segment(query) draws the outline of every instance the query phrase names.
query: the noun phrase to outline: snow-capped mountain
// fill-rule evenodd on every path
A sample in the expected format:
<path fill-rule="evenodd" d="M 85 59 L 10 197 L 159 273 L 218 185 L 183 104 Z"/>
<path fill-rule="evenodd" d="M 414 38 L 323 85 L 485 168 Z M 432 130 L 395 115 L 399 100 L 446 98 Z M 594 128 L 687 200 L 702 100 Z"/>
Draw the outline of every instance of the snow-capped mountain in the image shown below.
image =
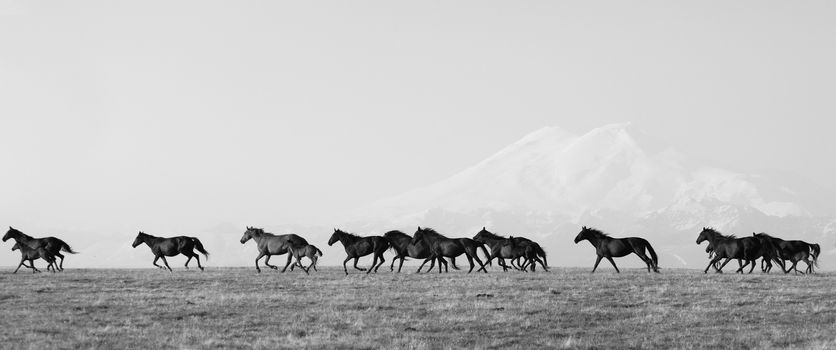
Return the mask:
<path fill-rule="evenodd" d="M 394 197 L 381 200 L 353 214 L 351 226 L 361 228 L 432 226 L 456 236 L 471 236 L 484 225 L 501 233 L 539 237 L 555 250 L 564 250 L 581 225 L 592 225 L 617 235 L 642 235 L 673 248 L 679 244 L 698 253 L 702 250 L 694 245 L 695 236 L 704 225 L 741 235 L 764 231 L 791 238 L 822 237 L 830 220 L 814 217 L 796 193 L 784 186 L 773 185 L 760 176 L 743 174 L 699 164 L 686 156 L 666 147 L 628 123 L 603 126 L 581 135 L 574 135 L 554 126 L 537 130 L 475 165 L 445 180 Z M 696 254 L 690 259 L 680 259 L 683 254 L 672 253 L 683 263 L 702 263 L 705 254 Z"/>

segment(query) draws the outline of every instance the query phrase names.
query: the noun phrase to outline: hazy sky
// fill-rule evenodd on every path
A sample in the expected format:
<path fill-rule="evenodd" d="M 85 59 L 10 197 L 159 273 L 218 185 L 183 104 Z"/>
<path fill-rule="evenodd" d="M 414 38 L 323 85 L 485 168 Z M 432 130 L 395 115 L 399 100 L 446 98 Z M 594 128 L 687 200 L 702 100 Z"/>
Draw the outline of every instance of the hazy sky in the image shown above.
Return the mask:
<path fill-rule="evenodd" d="M 836 3 L 829 1 L 780 1 L 608 2 L 455 1 L 377 2 L 121 2 L 0 2 L 0 225 L 28 227 L 36 237 L 40 230 L 63 228 L 136 232 L 137 228 L 162 233 L 201 228 L 225 222 L 265 225 L 328 216 L 450 176 L 538 128 L 552 124 L 577 133 L 612 122 L 629 121 L 687 153 L 724 168 L 747 173 L 772 172 L 798 174 L 831 188 L 836 171 L 831 151 L 836 148 L 836 67 Z"/>

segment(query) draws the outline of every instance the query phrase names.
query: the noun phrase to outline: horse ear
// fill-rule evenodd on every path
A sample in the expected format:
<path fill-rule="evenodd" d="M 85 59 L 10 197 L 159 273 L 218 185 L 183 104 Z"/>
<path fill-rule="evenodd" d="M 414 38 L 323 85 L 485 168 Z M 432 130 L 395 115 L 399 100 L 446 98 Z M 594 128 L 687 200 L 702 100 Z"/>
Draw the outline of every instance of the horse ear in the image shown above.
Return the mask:
<path fill-rule="evenodd" d="M 421 228 L 419 225 L 417 229 L 420 230 L 421 230 Z"/>
<path fill-rule="evenodd" d="M 486 232 L 486 228 L 484 225 L 482 230 L 485 230 Z"/>

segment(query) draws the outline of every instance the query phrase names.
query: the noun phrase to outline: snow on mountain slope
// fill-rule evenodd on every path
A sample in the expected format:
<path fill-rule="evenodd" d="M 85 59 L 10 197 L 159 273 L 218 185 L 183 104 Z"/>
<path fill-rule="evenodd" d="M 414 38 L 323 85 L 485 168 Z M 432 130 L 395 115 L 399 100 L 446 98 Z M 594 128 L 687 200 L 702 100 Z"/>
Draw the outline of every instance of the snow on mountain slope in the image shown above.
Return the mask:
<path fill-rule="evenodd" d="M 752 207 L 768 215 L 779 216 L 802 216 L 807 214 L 801 206 L 792 202 L 763 198 L 757 186 L 747 180 L 747 176 L 723 170 L 704 167 L 687 167 L 688 160 L 672 150 L 663 150 L 650 154 L 641 147 L 633 135 L 638 134 L 630 124 L 614 124 L 595 129 L 583 135 L 575 136 L 553 126 L 536 131 L 485 160 L 441 182 L 377 202 L 364 211 L 367 218 L 379 217 L 420 218 L 429 210 L 440 209 L 453 212 L 468 213 L 479 211 L 507 211 L 549 214 L 579 219 L 591 211 L 615 211 L 631 217 L 642 217 L 661 210 L 700 211 L 700 203 L 717 201 L 723 203 Z"/>

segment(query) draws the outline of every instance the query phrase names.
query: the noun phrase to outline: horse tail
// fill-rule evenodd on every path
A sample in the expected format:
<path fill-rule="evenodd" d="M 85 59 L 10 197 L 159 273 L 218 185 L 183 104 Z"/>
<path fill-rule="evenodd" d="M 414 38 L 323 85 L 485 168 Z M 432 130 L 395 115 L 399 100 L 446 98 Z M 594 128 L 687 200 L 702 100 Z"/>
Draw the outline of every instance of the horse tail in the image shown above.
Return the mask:
<path fill-rule="evenodd" d="M 537 257 L 538 256 L 542 257 L 545 266 L 549 266 L 548 265 L 546 257 L 546 254 L 544 250 L 540 245 L 535 243 L 534 246 Z"/>
<path fill-rule="evenodd" d="M 207 260 L 208 260 L 210 254 L 205 250 L 202 244 L 198 238 L 193 237 L 189 237 L 195 245 L 195 247 L 198 251 L 204 255 Z"/>
<path fill-rule="evenodd" d="M 62 250 L 65 252 L 72 254 L 77 254 L 77 252 L 72 250 L 72 249 L 67 243 L 62 240 L 58 239 L 59 243 L 60 241 L 60 246 L 59 251 Z"/>
<path fill-rule="evenodd" d="M 811 255 L 812 255 L 813 259 L 813 263 L 817 268 L 818 266 L 818 262 L 817 264 L 818 257 L 820 253 L 820 248 L 819 244 L 810 244 Z"/>
<path fill-rule="evenodd" d="M 658 269 L 658 257 L 656 253 L 652 247 L 649 242 L 646 242 L 646 247 L 650 255 L 653 262 L 654 267 Z"/>
<path fill-rule="evenodd" d="M 384 251 L 386 250 L 395 248 L 394 247 L 394 245 L 392 245 L 390 241 L 385 237 L 381 236 L 379 237 L 383 239 L 378 240 L 374 240 L 376 241 L 375 245 L 382 243 L 384 247 L 380 249 Z"/>

